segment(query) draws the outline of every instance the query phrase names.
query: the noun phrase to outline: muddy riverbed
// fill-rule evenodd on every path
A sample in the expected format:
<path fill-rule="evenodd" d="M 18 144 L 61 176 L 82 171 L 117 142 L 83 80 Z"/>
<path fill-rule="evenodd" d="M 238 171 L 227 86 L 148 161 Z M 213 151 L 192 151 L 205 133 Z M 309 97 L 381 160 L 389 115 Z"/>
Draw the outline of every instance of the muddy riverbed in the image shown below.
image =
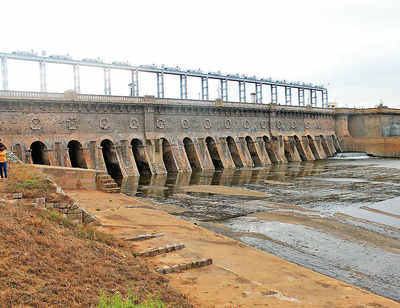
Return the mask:
<path fill-rule="evenodd" d="M 123 183 L 123 191 L 128 194 L 150 199 L 168 212 L 186 219 L 194 221 L 200 225 L 295 263 L 400 302 L 400 160 L 367 158 L 365 159 L 332 159 L 325 161 L 283 164 L 261 169 L 245 169 L 179 174 L 170 174 L 163 176 L 132 178 Z"/>

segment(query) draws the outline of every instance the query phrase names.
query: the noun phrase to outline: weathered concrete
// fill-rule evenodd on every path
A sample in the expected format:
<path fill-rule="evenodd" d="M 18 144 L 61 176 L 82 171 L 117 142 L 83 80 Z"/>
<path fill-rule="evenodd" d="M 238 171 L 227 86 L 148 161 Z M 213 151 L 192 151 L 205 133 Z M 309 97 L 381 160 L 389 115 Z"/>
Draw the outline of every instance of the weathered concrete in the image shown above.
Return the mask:
<path fill-rule="evenodd" d="M 40 164 L 97 169 L 107 171 L 114 177 L 136 176 L 140 174 L 164 174 L 168 172 L 186 172 L 195 169 L 211 170 L 217 168 L 231 169 L 237 167 L 264 167 L 272 163 L 320 159 L 333 155 L 339 149 L 332 139 L 337 129 L 334 110 L 326 109 L 221 102 L 159 99 L 153 97 L 135 98 L 118 98 L 99 96 L 87 97 L 86 101 L 76 101 L 56 99 L 45 97 L 0 98 L 0 119 L 3 124 L 3 142 L 24 161 Z"/>
<path fill-rule="evenodd" d="M 343 151 L 356 151 L 365 152 L 371 155 L 383 157 L 400 157 L 400 110 L 381 107 L 367 109 L 336 109 L 336 133 L 342 142 L 341 144 Z"/>
<path fill-rule="evenodd" d="M 100 174 L 104 174 L 104 171 L 95 170 L 89 169 L 73 168 L 53 166 L 39 165 L 35 165 L 38 169 L 48 176 L 51 180 L 59 185 L 63 189 L 74 189 L 82 190 L 80 189 L 89 190 L 96 190 L 96 176 Z"/>

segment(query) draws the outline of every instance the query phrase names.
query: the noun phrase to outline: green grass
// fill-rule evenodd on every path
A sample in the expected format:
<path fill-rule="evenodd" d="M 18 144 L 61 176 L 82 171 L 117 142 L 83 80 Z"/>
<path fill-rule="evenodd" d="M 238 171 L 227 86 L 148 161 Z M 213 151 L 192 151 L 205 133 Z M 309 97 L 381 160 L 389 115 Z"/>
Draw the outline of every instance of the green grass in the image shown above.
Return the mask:
<path fill-rule="evenodd" d="M 158 299 L 154 299 L 150 297 L 147 298 L 139 304 L 138 297 L 130 295 L 124 300 L 121 295 L 117 293 L 113 295 L 109 295 L 102 293 L 99 299 L 97 308 L 165 308 L 166 306 Z"/>

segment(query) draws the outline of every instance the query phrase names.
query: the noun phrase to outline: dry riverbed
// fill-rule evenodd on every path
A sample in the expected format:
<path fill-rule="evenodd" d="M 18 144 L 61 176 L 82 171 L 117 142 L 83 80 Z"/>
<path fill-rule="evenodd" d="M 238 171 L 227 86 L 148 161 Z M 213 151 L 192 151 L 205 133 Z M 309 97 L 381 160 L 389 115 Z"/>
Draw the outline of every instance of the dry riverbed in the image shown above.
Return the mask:
<path fill-rule="evenodd" d="M 157 268 L 164 265 L 173 265 L 195 259 L 212 258 L 214 263 L 208 267 L 167 275 L 172 285 L 190 298 L 197 307 L 350 307 L 354 308 L 387 307 L 400 307 L 396 302 L 373 294 L 343 282 L 333 279 L 248 246 L 240 242 L 205 229 L 193 223 L 168 214 L 158 205 L 121 194 L 110 194 L 94 191 L 69 191 L 69 195 L 78 201 L 85 208 L 96 216 L 103 225 L 99 229 L 113 234 L 118 237 L 125 238 L 145 233 L 164 233 L 163 237 L 140 242 L 134 242 L 134 247 L 138 252 L 148 249 L 183 242 L 186 247 L 182 250 L 148 259 Z M 254 219 L 269 220 L 268 216 L 260 215 Z M 173 211 L 175 206 L 169 205 L 164 209 Z M 331 230 L 339 226 L 325 226 Z M 293 222 L 296 218 L 285 217 Z M 391 245 L 386 241 L 383 245 Z M 318 225 L 316 220 L 313 225 Z"/>

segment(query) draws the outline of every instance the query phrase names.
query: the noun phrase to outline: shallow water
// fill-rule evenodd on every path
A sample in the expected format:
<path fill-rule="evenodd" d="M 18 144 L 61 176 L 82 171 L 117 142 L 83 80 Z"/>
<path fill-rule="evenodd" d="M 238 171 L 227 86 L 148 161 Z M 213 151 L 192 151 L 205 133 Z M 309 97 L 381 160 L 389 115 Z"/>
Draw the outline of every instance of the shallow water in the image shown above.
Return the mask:
<path fill-rule="evenodd" d="M 123 184 L 123 191 L 128 194 L 151 199 L 157 204 L 175 205 L 169 212 L 186 219 L 192 220 L 205 227 L 239 240 L 247 244 L 324 274 L 353 284 L 400 302 L 400 160 L 371 158 L 362 159 L 343 159 L 274 165 L 264 168 L 228 170 L 220 170 L 213 172 L 199 172 L 148 177 L 132 178 Z M 188 192 L 183 188 L 191 185 L 219 185 L 256 191 L 270 195 L 268 198 L 245 195 L 229 195 L 215 194 L 211 188 L 204 187 L 204 192 Z"/>

